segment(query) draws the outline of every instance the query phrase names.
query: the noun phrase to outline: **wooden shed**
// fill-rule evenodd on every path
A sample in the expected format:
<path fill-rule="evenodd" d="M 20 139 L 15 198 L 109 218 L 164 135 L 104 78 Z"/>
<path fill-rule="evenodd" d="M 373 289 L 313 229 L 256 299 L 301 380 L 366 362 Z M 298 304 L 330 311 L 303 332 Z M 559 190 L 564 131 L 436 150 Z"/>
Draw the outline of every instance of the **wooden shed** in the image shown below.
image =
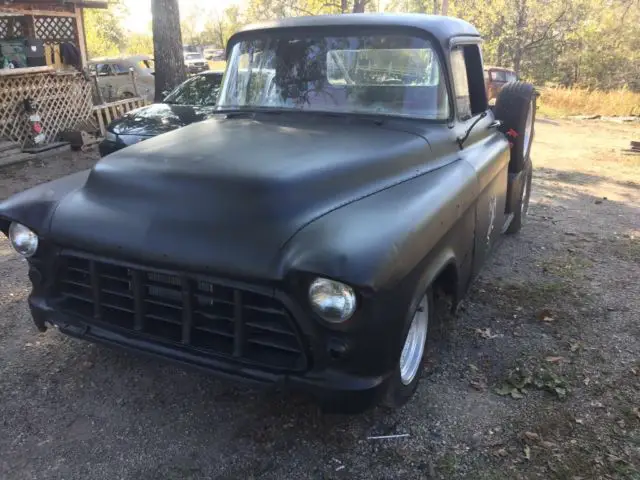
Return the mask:
<path fill-rule="evenodd" d="M 41 149 L 56 143 L 61 132 L 75 128 L 79 123 L 89 121 L 93 114 L 92 83 L 86 71 L 87 60 L 83 13 L 85 8 L 108 8 L 107 1 L 71 0 L 2 0 L 0 7 L 0 141 L 4 146 L 11 142 L 25 151 Z"/>

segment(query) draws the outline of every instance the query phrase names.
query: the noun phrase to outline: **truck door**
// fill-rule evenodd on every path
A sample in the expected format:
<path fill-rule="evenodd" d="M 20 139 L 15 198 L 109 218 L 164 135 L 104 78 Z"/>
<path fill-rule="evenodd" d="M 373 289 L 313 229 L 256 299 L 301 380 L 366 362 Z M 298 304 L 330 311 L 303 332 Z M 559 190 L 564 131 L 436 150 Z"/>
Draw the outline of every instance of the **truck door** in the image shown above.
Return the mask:
<path fill-rule="evenodd" d="M 477 43 L 459 43 L 451 49 L 450 61 L 457 119 L 454 123 L 454 133 L 461 147 L 460 156 L 474 168 L 478 183 L 478 195 L 475 206 L 475 231 L 473 269 L 474 274 L 479 271 L 499 237 L 506 219 L 505 211 L 508 177 L 509 147 L 508 142 L 495 126 L 493 113 L 488 107 L 480 48 Z"/>

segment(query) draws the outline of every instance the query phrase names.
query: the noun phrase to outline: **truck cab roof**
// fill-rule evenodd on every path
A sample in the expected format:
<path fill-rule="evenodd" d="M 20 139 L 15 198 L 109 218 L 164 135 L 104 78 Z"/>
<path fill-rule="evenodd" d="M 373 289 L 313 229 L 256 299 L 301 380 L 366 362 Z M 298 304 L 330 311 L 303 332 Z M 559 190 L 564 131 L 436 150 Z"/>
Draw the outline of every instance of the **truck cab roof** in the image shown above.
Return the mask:
<path fill-rule="evenodd" d="M 227 52 L 235 42 L 238 37 L 242 37 L 252 33 L 268 33 L 282 29 L 298 28 L 305 29 L 314 28 L 333 27 L 342 29 L 347 28 L 386 28 L 403 27 L 422 31 L 431 35 L 445 48 L 453 37 L 474 37 L 480 40 L 480 34 L 474 26 L 464 20 L 446 16 L 419 14 L 388 13 L 364 14 L 325 15 L 292 17 L 249 25 L 241 29 L 232 36 L 227 45 Z"/>

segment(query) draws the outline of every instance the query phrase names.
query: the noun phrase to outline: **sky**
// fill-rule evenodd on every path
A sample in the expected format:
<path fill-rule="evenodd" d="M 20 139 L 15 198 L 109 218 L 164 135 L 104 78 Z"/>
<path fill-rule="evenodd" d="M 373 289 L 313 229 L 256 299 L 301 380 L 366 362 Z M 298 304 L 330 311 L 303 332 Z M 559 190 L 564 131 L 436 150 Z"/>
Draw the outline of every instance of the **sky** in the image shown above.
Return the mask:
<path fill-rule="evenodd" d="M 150 9 L 151 0 L 124 0 L 129 10 L 129 15 L 124 22 L 124 26 L 131 31 L 142 32 L 147 31 L 151 21 L 151 7 Z M 180 5 L 181 15 L 184 15 L 196 9 L 210 10 L 214 8 L 220 11 L 234 4 L 241 4 L 243 0 L 179 0 Z"/>

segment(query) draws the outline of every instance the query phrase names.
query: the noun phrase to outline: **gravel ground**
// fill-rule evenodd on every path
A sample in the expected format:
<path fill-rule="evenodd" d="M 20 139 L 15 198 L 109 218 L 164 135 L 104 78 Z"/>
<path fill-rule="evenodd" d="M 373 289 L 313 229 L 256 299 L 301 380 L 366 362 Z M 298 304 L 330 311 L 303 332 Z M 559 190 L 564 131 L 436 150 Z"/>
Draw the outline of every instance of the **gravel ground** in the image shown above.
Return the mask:
<path fill-rule="evenodd" d="M 506 238 L 471 291 L 456 318 L 447 318 L 429 361 L 430 366 L 412 402 L 394 414 L 379 409 L 353 417 L 324 415 L 302 398 L 241 387 L 155 361 L 66 338 L 56 332 L 38 333 L 31 321 L 25 300 L 29 290 L 25 262 L 12 253 L 4 237 L 0 244 L 0 479 L 225 479 L 458 478 L 481 479 L 552 478 L 565 479 L 640 478 L 640 159 L 619 153 L 640 130 L 633 126 L 541 121 L 537 125 L 534 189 L 529 221 L 520 235 Z M 96 160 L 92 154 L 69 154 L 37 164 L 0 169 L 0 199 L 33 185 L 89 166 Z M 394 440 L 366 440 L 369 435 L 409 434 Z"/>

